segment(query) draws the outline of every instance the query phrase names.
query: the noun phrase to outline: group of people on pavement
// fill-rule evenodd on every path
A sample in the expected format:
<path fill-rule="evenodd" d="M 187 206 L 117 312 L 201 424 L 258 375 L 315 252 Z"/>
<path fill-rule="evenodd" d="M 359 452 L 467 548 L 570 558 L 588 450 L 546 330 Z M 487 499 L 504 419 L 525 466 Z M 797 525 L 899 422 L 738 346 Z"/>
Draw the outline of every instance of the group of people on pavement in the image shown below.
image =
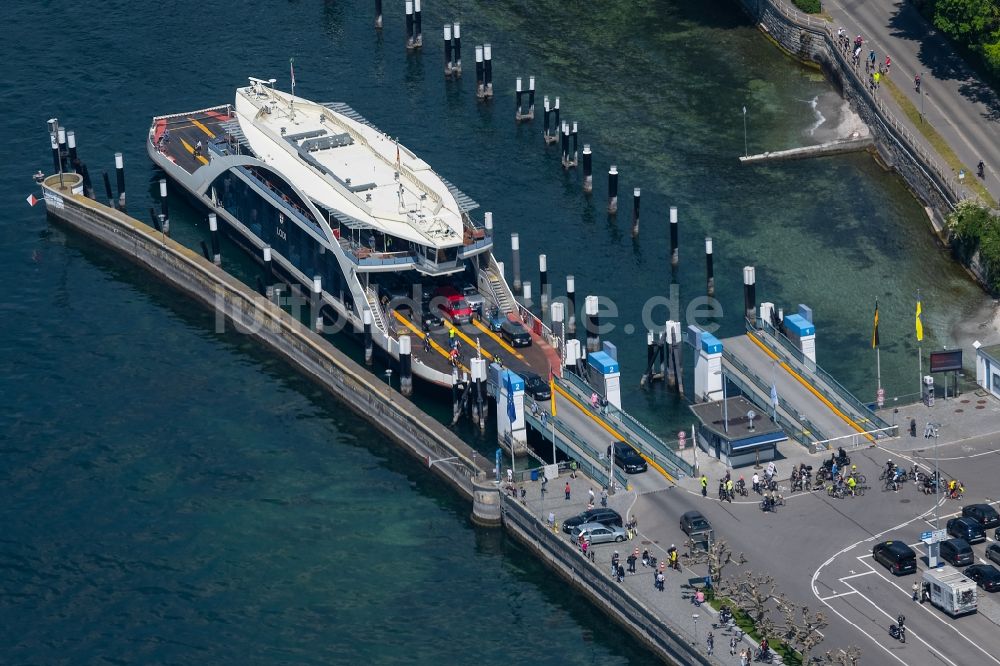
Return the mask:
<path fill-rule="evenodd" d="M 865 62 L 865 71 L 869 78 L 869 88 L 873 95 L 880 86 L 882 79 L 888 75 L 891 68 L 891 59 L 887 54 L 884 61 L 880 61 L 874 49 L 869 49 Z M 840 27 L 837 34 L 838 43 L 842 51 L 846 54 L 850 53 L 853 65 L 856 71 L 860 70 L 864 40 L 860 34 L 852 41 L 843 27 Z"/>

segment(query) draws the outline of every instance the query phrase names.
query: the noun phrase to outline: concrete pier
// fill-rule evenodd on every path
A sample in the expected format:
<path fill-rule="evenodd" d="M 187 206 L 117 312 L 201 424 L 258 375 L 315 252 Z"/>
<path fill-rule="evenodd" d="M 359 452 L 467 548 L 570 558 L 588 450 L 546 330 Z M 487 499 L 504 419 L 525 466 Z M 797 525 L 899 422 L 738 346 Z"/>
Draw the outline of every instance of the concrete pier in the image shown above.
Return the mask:
<path fill-rule="evenodd" d="M 82 177 L 77 174 L 63 174 L 64 184 L 60 188 L 58 175 L 47 177 L 42 184 L 44 199 L 50 216 L 109 247 L 166 282 L 213 309 L 219 326 L 233 325 L 240 332 L 249 334 L 272 349 L 305 375 L 326 389 L 373 426 L 428 466 L 464 497 L 473 501 L 473 484 L 488 479 L 492 465 L 453 433 L 375 377 L 319 335 L 246 285 L 195 252 L 128 215 L 87 198 L 83 194 Z"/>
<path fill-rule="evenodd" d="M 800 159 L 860 151 L 865 150 L 874 145 L 873 139 L 869 136 L 858 136 L 849 138 L 836 140 L 813 146 L 808 146 L 778 151 L 773 151 L 747 156 L 740 156 L 739 161 L 744 164 L 772 161 Z"/>

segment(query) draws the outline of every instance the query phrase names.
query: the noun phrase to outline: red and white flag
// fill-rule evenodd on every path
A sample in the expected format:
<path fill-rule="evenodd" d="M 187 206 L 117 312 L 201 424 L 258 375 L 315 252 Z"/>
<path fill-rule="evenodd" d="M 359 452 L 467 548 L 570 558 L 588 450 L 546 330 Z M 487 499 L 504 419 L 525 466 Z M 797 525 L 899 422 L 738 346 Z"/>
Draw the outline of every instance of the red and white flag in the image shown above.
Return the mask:
<path fill-rule="evenodd" d="M 33 207 L 39 200 L 33 195 L 35 194 L 32 194 L 28 196 L 26 200 L 29 205 Z"/>

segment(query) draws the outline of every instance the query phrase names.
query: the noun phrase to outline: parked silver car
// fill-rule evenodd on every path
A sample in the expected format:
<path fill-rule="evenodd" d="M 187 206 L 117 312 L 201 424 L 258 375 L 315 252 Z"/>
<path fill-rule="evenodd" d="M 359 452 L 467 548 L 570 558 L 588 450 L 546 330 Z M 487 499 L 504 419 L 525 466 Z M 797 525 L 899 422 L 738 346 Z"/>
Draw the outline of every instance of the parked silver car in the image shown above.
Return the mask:
<path fill-rule="evenodd" d="M 581 534 L 588 536 L 591 544 L 614 542 L 624 542 L 627 538 L 627 534 L 623 528 L 616 526 L 610 526 L 599 523 L 586 523 L 573 528 L 571 534 L 574 540 L 579 539 Z"/>

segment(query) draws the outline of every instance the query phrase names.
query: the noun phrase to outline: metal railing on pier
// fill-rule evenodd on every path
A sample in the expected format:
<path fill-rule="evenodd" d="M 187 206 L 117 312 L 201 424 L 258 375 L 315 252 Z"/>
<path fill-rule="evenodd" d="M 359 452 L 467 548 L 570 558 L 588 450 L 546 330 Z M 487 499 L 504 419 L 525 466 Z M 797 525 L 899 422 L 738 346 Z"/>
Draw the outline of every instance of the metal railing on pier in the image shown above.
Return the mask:
<path fill-rule="evenodd" d="M 814 375 L 822 381 L 812 383 L 812 387 L 838 408 L 855 416 L 857 424 L 863 428 L 870 425 L 877 429 L 887 428 L 889 425 L 816 363 L 807 357 L 785 336 L 768 322 L 758 320 L 759 328 L 755 328 L 747 321 L 747 331 L 760 335 L 761 330 L 767 334 L 766 342 L 772 340 L 777 343 L 777 348 L 773 345 L 767 345 L 770 350 L 780 357 L 786 363 L 790 361 L 804 368 L 809 374 Z"/>
<path fill-rule="evenodd" d="M 591 412 L 609 422 L 613 426 L 643 453 L 676 477 L 694 476 L 694 466 L 682 459 L 673 449 L 634 417 L 610 404 L 607 404 L 597 410 Z M 585 409 L 591 409 L 588 400 L 594 389 L 573 373 L 567 373 L 562 377 L 555 378 L 556 384 L 576 393 Z"/>

